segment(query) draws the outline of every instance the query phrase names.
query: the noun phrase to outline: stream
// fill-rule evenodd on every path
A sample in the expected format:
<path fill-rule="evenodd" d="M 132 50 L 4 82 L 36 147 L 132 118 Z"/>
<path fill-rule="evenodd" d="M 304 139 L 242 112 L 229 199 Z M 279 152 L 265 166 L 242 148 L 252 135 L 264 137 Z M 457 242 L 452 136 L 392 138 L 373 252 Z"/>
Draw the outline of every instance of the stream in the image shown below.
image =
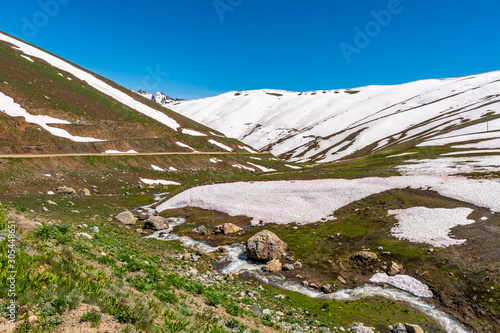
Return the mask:
<path fill-rule="evenodd" d="M 343 289 L 331 294 L 326 294 L 318 290 L 306 287 L 294 281 L 287 280 L 281 273 L 268 273 L 261 270 L 263 264 L 250 261 L 246 256 L 245 245 L 238 243 L 221 246 L 212 246 L 202 241 L 197 241 L 187 236 L 181 236 L 172 232 L 174 228 L 186 222 L 186 218 L 169 218 L 169 229 L 156 232 L 145 238 L 153 238 L 165 241 L 178 241 L 185 247 L 204 251 L 209 253 L 217 251 L 221 248 L 225 250 L 220 256 L 216 266 L 219 273 L 224 275 L 234 271 L 246 279 L 250 279 L 284 290 L 293 291 L 313 298 L 329 300 L 357 300 L 368 297 L 382 297 L 396 301 L 403 301 L 433 320 L 447 333 L 470 333 L 462 325 L 445 313 L 421 298 L 404 291 L 389 286 L 367 285 L 351 289 Z M 150 214 L 155 214 L 156 210 L 152 208 L 166 193 L 155 195 L 155 203 L 137 208 L 137 212 Z"/>

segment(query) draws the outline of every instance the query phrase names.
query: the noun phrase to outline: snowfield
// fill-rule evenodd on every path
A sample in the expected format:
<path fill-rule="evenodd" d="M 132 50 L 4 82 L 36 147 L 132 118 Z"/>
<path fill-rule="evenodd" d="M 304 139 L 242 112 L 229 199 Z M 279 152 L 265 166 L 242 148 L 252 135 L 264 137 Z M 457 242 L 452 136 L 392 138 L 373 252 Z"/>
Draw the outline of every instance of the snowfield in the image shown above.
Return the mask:
<path fill-rule="evenodd" d="M 436 208 L 432 209 L 424 207 L 413 207 L 413 208 L 397 210 L 390 210 L 388 213 L 395 216 L 399 222 L 391 231 L 392 235 L 397 238 L 407 240 L 418 243 L 426 243 L 438 247 L 447 247 L 453 245 L 463 244 L 466 240 L 459 240 L 450 238 L 449 234 L 452 228 L 459 225 L 465 225 L 474 223 L 475 221 L 466 218 L 474 211 L 469 208 L 458 208 L 452 209 Z"/>
<path fill-rule="evenodd" d="M 26 122 L 38 125 L 53 135 L 71 140 L 77 142 L 94 142 L 105 141 L 95 138 L 74 136 L 65 130 L 58 128 L 49 126 L 49 124 L 70 124 L 70 122 L 44 115 L 31 115 L 11 98 L 0 92 L 0 111 L 12 117 L 23 117 Z"/>
<path fill-rule="evenodd" d="M 303 224 L 312 223 L 324 220 L 331 220 L 336 210 L 370 195 L 383 192 L 392 189 L 403 189 L 407 187 L 418 189 L 432 189 L 445 196 L 484 207 L 496 212 L 500 212 L 500 180 L 471 180 L 464 177 L 434 176 L 402 176 L 383 178 L 374 177 L 348 180 L 344 179 L 328 179 L 301 181 L 238 182 L 234 183 L 207 185 L 189 189 L 173 197 L 156 207 L 159 212 L 168 209 L 187 207 L 196 207 L 224 212 L 232 216 L 245 215 L 252 218 L 252 224 L 270 223 L 287 224 L 292 223 Z"/>
<path fill-rule="evenodd" d="M 434 297 L 428 286 L 419 281 L 412 277 L 405 275 L 388 276 L 386 273 L 376 273 L 370 280 L 370 282 L 375 283 L 388 284 L 399 289 L 409 292 L 416 296 L 428 298 L 429 297 Z"/>
<path fill-rule="evenodd" d="M 149 185 L 166 185 L 164 186 L 171 185 L 182 185 L 179 183 L 174 181 L 162 180 L 161 179 L 155 180 L 144 178 L 140 178 L 141 182 L 142 182 Z"/>
<path fill-rule="evenodd" d="M 236 138 L 260 151 L 270 150 L 275 155 L 290 154 L 289 160 L 297 162 L 331 162 L 350 155 L 362 149 L 368 152 L 392 146 L 414 139 L 421 141 L 421 146 L 451 144 L 468 141 L 483 137 L 493 139 L 500 138 L 500 119 L 491 119 L 500 114 L 500 71 L 448 79 L 426 80 L 391 86 L 370 86 L 345 90 L 305 92 L 296 92 L 277 90 L 261 90 L 226 93 L 218 96 L 192 101 L 182 101 L 169 107 L 175 111 L 223 133 L 229 137 Z M 491 121 L 486 122 L 487 113 Z M 468 125 L 476 121 L 481 121 L 473 125 Z"/>

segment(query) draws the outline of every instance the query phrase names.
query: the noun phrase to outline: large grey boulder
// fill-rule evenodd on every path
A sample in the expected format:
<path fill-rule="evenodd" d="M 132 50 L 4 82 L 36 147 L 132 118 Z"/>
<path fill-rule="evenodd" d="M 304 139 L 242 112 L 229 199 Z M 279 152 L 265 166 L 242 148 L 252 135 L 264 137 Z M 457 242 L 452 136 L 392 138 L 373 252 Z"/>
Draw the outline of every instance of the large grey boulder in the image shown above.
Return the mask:
<path fill-rule="evenodd" d="M 165 230 L 169 228 L 169 224 L 168 219 L 160 216 L 150 216 L 146 221 L 144 227 L 145 229 L 160 230 Z"/>
<path fill-rule="evenodd" d="M 135 225 L 136 223 L 136 219 L 133 213 L 129 211 L 124 211 L 116 216 L 115 219 L 117 222 L 126 225 Z"/>
<path fill-rule="evenodd" d="M 246 246 L 246 252 L 249 259 L 255 261 L 263 262 L 267 262 L 274 259 L 280 259 L 286 251 L 288 247 L 286 243 L 281 240 L 280 238 L 270 231 L 266 230 L 263 230 L 253 236 L 247 241 Z"/>

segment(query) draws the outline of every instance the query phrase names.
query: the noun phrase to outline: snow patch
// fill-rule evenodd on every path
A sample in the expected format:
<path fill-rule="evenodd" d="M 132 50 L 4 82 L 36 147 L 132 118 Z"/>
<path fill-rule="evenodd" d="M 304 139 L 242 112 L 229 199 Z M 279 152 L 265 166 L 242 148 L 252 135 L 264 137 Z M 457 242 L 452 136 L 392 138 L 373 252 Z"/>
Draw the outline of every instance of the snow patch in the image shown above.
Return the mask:
<path fill-rule="evenodd" d="M 236 165 L 231 165 L 234 167 L 239 169 L 243 169 L 253 172 L 255 172 L 255 169 L 239 164 L 234 164 Z"/>
<path fill-rule="evenodd" d="M 194 152 L 198 152 L 196 150 L 188 145 L 178 141 L 177 140 L 176 144 L 182 147 L 190 149 Z"/>
<path fill-rule="evenodd" d="M 222 160 L 216 158 L 212 158 L 211 157 L 210 162 L 216 164 L 220 162 L 222 162 Z"/>
<path fill-rule="evenodd" d="M 174 181 L 162 180 L 161 179 L 155 180 L 144 178 L 140 178 L 141 182 L 142 182 L 149 185 L 182 185 L 179 183 Z"/>
<path fill-rule="evenodd" d="M 258 153 L 258 152 L 246 146 L 244 146 L 238 145 L 239 148 L 245 150 L 250 153 Z"/>
<path fill-rule="evenodd" d="M 182 132 L 183 134 L 187 134 L 193 136 L 206 136 L 206 134 L 193 130 L 189 129 L 184 129 L 183 127 Z"/>
<path fill-rule="evenodd" d="M 447 247 L 453 245 L 458 245 L 463 243 L 467 240 L 459 240 L 450 238 L 449 233 L 454 226 L 473 224 L 475 220 L 468 220 L 467 217 L 474 211 L 469 208 L 456 208 L 452 209 L 438 208 L 414 207 L 413 208 L 396 210 L 389 210 L 388 214 L 395 216 L 398 221 L 397 225 L 391 229 L 391 234 L 398 239 L 405 239 L 417 243 L 426 243 L 438 247 Z"/>
<path fill-rule="evenodd" d="M 155 165 L 151 165 L 152 169 L 156 171 L 165 172 L 165 169 L 164 169 L 160 167 Z"/>
<path fill-rule="evenodd" d="M 271 168 L 267 168 L 263 166 L 249 162 L 247 162 L 248 164 L 253 166 L 259 169 L 264 172 L 272 172 L 277 170 Z"/>
<path fill-rule="evenodd" d="M 415 296 L 428 298 L 433 296 L 433 295 L 428 286 L 414 278 L 406 275 L 389 276 L 385 273 L 376 273 L 369 281 L 373 283 L 377 283 L 388 284 L 399 289 L 409 292 Z"/>
<path fill-rule="evenodd" d="M 229 147 L 223 144 L 212 139 L 209 139 L 211 140 L 207 140 L 212 144 L 217 145 L 219 147 L 223 149 L 231 152 L 232 150 L 233 152 L 232 148 Z"/>
<path fill-rule="evenodd" d="M 27 60 L 31 62 L 33 62 L 35 61 L 27 56 L 23 55 L 20 56 Z"/>

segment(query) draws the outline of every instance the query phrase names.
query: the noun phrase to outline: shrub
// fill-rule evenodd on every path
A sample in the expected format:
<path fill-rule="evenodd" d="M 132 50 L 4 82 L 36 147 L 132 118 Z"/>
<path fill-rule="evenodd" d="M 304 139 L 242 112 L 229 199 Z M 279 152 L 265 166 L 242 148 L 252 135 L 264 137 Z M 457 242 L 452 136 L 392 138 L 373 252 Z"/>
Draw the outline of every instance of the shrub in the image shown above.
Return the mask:
<path fill-rule="evenodd" d="M 46 325 L 51 326 L 56 326 L 64 322 L 64 318 L 62 316 L 58 315 L 55 315 L 48 317 L 45 322 Z"/>
<path fill-rule="evenodd" d="M 165 290 L 160 290 L 156 292 L 155 295 L 161 302 L 165 302 L 173 304 L 178 302 L 178 299 L 176 295 L 173 291 Z"/>
<path fill-rule="evenodd" d="M 135 324 L 139 319 L 138 315 L 127 305 L 122 303 L 118 303 L 111 308 L 110 314 L 114 316 L 118 321 L 122 323 L 126 323 Z"/>
<path fill-rule="evenodd" d="M 101 316 L 97 313 L 93 311 L 89 312 L 88 312 L 83 315 L 82 316 L 80 320 L 82 322 L 91 322 L 91 326 L 94 327 L 99 327 L 99 326 L 101 322 Z"/>

